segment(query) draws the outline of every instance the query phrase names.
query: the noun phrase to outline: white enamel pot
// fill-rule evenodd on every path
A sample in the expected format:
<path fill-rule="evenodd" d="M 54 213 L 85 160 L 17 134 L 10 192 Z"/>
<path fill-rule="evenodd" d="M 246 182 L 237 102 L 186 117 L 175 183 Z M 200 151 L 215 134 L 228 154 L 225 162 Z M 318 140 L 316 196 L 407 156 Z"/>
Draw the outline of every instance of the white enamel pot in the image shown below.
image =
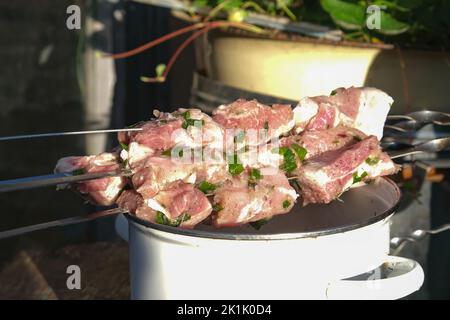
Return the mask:
<path fill-rule="evenodd" d="M 258 231 L 249 226 L 237 228 L 214 229 L 208 226 L 200 226 L 194 230 L 186 230 L 145 222 L 131 215 L 121 216 L 116 220 L 116 228 L 121 237 L 129 242 L 130 254 L 131 295 L 133 299 L 349 299 L 395 299 L 403 297 L 419 289 L 423 282 L 423 270 L 417 262 L 403 258 L 389 256 L 389 221 L 398 204 L 400 192 L 397 186 L 390 179 L 382 179 L 378 182 L 351 190 L 342 197 L 343 202 L 335 201 L 328 205 L 311 205 L 303 208 L 297 207 L 290 213 L 273 219 Z"/>

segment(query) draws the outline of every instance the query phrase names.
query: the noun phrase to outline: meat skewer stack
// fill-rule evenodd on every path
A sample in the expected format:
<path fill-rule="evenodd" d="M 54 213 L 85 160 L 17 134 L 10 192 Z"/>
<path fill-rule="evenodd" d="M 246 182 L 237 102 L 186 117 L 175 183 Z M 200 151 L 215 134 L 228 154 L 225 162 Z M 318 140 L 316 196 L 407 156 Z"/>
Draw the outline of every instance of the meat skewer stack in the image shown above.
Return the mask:
<path fill-rule="evenodd" d="M 395 173 L 398 169 L 386 153 L 382 152 L 379 145 L 385 120 L 393 100 L 382 91 L 372 88 L 353 88 L 333 90 L 330 96 L 321 96 L 302 99 L 294 109 L 287 105 L 265 105 L 253 100 L 249 101 L 240 99 L 230 104 L 219 106 L 211 117 L 197 109 L 180 109 L 171 113 L 155 112 L 155 119 L 139 124 L 141 131 L 123 132 L 118 135 L 120 146 L 115 151 L 94 156 L 68 157 L 58 160 L 55 171 L 80 173 L 109 171 L 125 167 L 133 172 L 132 177 L 110 177 L 78 183 L 72 187 L 77 191 L 87 196 L 90 201 L 99 205 L 115 204 L 142 219 L 175 227 L 191 228 L 203 221 L 212 223 L 216 227 L 235 226 L 250 223 L 257 227 L 276 215 L 288 213 L 297 201 L 305 205 L 311 203 L 328 203 L 337 198 L 348 189 L 373 181 L 379 177 Z"/>

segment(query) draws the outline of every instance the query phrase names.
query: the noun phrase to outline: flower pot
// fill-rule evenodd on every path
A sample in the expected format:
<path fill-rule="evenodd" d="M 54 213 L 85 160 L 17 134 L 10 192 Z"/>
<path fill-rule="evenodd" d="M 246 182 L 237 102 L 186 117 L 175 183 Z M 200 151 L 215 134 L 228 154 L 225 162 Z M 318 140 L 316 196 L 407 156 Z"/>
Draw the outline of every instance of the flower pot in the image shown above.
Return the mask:
<path fill-rule="evenodd" d="M 361 86 L 372 86 L 383 90 L 393 97 L 395 101 L 391 113 L 400 113 L 416 109 L 430 109 L 441 111 L 449 108 L 450 94 L 448 87 L 450 80 L 450 69 L 448 53 L 440 51 L 399 50 L 378 45 L 339 43 L 307 39 L 299 37 L 285 38 L 256 37 L 243 32 L 219 31 L 210 33 L 197 41 L 197 65 L 200 72 L 212 79 L 233 87 L 264 94 L 298 101 L 301 97 L 328 94 L 337 87 Z"/>

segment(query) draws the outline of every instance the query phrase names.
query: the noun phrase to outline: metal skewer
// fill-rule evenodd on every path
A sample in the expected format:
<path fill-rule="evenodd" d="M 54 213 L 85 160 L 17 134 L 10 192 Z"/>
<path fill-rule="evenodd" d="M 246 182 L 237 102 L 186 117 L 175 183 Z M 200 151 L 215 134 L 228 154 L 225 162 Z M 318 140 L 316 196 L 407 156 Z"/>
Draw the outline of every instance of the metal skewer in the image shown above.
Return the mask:
<path fill-rule="evenodd" d="M 47 222 L 29 226 L 23 227 L 18 228 L 5 231 L 0 231 L 0 240 L 11 237 L 20 235 L 31 232 L 45 229 L 53 227 L 62 227 L 74 224 L 91 221 L 95 219 L 107 216 L 110 216 L 126 212 L 120 208 L 115 208 L 113 209 L 105 210 L 90 214 L 84 217 L 79 216 Z"/>
<path fill-rule="evenodd" d="M 143 129 L 139 127 L 137 128 L 133 128 L 111 129 L 92 130 L 82 131 L 60 132 L 37 134 L 18 135 L 14 136 L 10 136 L 0 137 L 0 141 L 20 140 L 25 139 L 43 138 L 48 137 L 68 136 L 75 135 L 95 134 L 110 133 L 125 132 L 136 131 L 140 131 Z"/>
<path fill-rule="evenodd" d="M 392 159 L 394 159 L 410 155 L 422 153 L 434 153 L 444 151 L 450 149 L 450 138 L 439 138 L 422 143 L 403 150 L 393 150 L 387 152 Z"/>
<path fill-rule="evenodd" d="M 73 175 L 70 173 L 61 173 L 57 174 L 31 177 L 0 181 L 0 193 L 5 192 L 29 189 L 40 187 L 63 184 L 67 184 L 84 181 L 108 177 L 121 176 L 129 176 L 133 174 L 132 170 L 126 169 L 108 172 L 100 172 L 77 175 Z M 434 153 L 446 150 L 450 150 L 450 138 L 445 138 L 435 139 L 401 150 L 391 150 L 387 152 L 392 159 L 403 157 L 410 155 L 422 153 Z"/>
<path fill-rule="evenodd" d="M 31 189 L 35 188 L 55 185 L 66 184 L 102 178 L 120 176 L 128 176 L 132 174 L 131 170 L 124 169 L 126 170 L 111 171 L 109 172 L 101 172 L 89 173 L 77 175 L 73 175 L 70 173 L 60 173 L 48 175 L 30 177 L 8 180 L 0 181 L 0 193 L 21 190 Z"/>
<path fill-rule="evenodd" d="M 420 229 L 416 230 L 409 235 L 410 236 L 402 237 L 394 237 L 390 240 L 390 244 L 391 248 L 395 250 L 394 254 L 396 254 L 402 250 L 405 245 L 409 242 L 416 242 L 421 240 L 427 236 L 428 235 L 432 235 L 440 233 L 445 231 L 450 230 L 450 224 L 445 224 L 435 229 L 429 230 L 425 230 Z"/>

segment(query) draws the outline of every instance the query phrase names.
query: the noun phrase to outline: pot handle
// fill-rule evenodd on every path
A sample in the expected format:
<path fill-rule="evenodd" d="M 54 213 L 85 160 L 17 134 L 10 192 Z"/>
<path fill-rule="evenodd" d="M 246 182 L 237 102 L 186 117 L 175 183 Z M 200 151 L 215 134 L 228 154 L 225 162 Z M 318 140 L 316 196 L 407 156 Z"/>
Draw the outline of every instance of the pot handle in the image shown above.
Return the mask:
<path fill-rule="evenodd" d="M 388 256 L 387 260 L 379 267 L 369 272 L 348 279 L 340 280 L 330 283 L 327 288 L 326 295 L 328 299 L 352 299 L 359 300 L 398 299 L 406 296 L 420 289 L 424 280 L 424 273 L 422 268 L 418 262 L 410 259 L 394 256 Z"/>
<path fill-rule="evenodd" d="M 125 214 L 119 214 L 116 218 L 115 223 L 115 227 L 116 231 L 120 237 L 124 240 L 128 242 L 129 240 L 129 228 L 128 221 L 124 215 Z"/>

